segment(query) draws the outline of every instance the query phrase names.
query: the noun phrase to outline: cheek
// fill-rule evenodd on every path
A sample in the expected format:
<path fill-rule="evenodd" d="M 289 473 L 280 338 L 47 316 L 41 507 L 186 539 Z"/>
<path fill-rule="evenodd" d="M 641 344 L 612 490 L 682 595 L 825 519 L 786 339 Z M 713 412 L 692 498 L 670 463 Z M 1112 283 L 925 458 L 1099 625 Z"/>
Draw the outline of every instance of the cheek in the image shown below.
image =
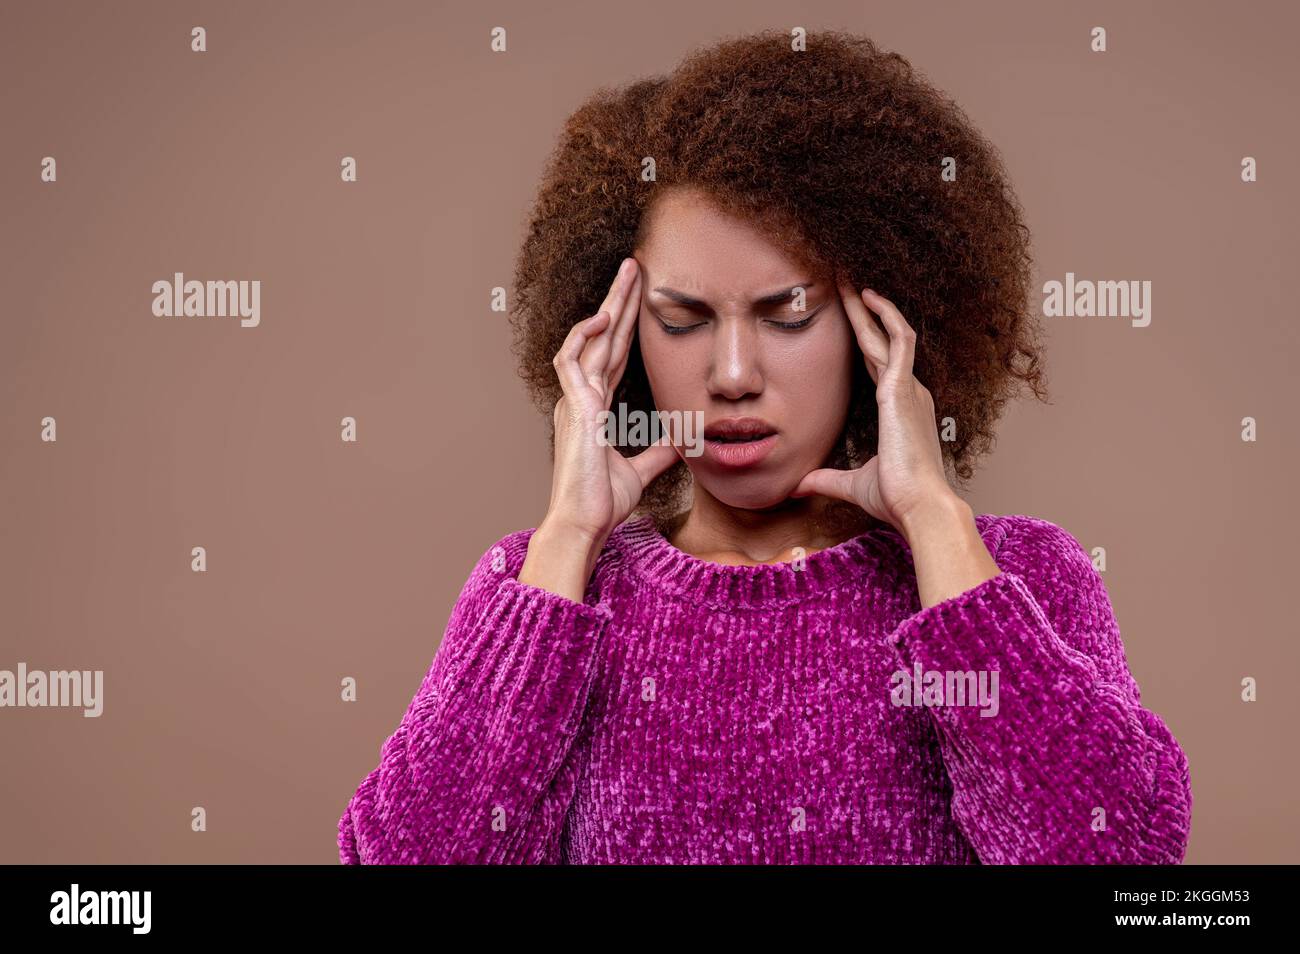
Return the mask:
<path fill-rule="evenodd" d="M 665 384 L 660 373 L 666 365 L 660 342 L 654 337 L 650 319 L 643 310 L 638 319 L 637 336 L 636 344 L 639 348 L 648 381 L 657 403 L 664 392 Z"/>
<path fill-rule="evenodd" d="M 826 421 L 829 429 L 833 422 L 826 419 L 841 417 L 851 396 L 853 360 L 860 360 L 855 340 L 847 329 L 847 318 L 836 322 L 826 322 L 822 327 L 799 336 L 781 348 L 772 358 L 774 368 L 779 366 L 785 392 L 793 405 L 815 413 L 815 420 Z"/>
<path fill-rule="evenodd" d="M 656 319 L 643 312 L 638 322 L 637 341 L 656 406 L 664 410 L 699 406 L 699 392 L 705 373 L 700 370 L 700 350 L 695 335 L 673 339 L 664 334 Z"/>

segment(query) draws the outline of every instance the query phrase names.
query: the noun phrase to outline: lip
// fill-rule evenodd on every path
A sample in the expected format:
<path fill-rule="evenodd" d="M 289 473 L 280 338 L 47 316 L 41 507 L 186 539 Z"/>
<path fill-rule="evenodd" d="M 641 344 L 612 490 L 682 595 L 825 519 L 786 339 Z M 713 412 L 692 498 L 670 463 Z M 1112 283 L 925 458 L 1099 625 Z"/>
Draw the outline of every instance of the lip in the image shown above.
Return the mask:
<path fill-rule="evenodd" d="M 741 468 L 754 466 L 766 458 L 773 448 L 778 438 L 777 429 L 763 419 L 751 417 L 722 418 L 706 426 L 704 433 L 706 456 L 716 464 L 730 468 Z M 752 438 L 745 440 L 736 440 L 736 438 Z M 732 438 L 732 440 L 723 440 L 719 438 Z"/>
<path fill-rule="evenodd" d="M 738 443 L 725 443 L 714 440 L 705 440 L 705 455 L 715 463 L 725 467 L 736 468 L 752 467 L 762 461 L 771 451 L 777 440 L 777 435 L 773 434 L 761 439 Z"/>
<path fill-rule="evenodd" d="M 728 437 L 750 437 L 763 436 L 776 433 L 777 428 L 762 418 L 747 416 L 720 418 L 708 424 L 704 429 L 704 435 L 706 439 L 712 439 L 719 436 Z"/>

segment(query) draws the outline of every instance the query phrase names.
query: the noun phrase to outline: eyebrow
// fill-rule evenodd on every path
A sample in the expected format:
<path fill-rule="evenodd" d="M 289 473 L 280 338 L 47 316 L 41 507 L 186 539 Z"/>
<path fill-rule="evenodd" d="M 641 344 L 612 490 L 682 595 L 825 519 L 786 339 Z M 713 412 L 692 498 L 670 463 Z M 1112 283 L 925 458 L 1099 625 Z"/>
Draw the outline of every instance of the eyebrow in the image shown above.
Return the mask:
<path fill-rule="evenodd" d="M 815 281 L 797 284 L 773 293 L 762 296 L 753 301 L 753 305 L 769 305 L 782 303 L 793 298 L 796 290 L 801 288 L 807 291 L 816 287 Z M 659 286 L 652 291 L 661 294 L 686 307 L 708 307 L 707 302 L 693 297 L 669 287 Z"/>

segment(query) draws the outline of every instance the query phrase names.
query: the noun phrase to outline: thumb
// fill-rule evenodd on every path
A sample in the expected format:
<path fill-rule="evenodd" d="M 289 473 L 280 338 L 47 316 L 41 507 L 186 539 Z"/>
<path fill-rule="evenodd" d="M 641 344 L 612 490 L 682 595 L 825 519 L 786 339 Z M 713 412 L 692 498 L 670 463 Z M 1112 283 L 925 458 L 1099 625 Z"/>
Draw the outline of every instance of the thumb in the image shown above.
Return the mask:
<path fill-rule="evenodd" d="M 791 497 L 801 497 L 813 495 L 819 495 L 854 503 L 852 492 L 853 472 L 827 468 L 811 471 L 805 476 L 791 493 Z"/>
<path fill-rule="evenodd" d="M 669 438 L 667 436 L 641 453 L 631 457 L 628 461 L 640 479 L 643 490 L 657 477 L 665 471 L 679 458 Z"/>

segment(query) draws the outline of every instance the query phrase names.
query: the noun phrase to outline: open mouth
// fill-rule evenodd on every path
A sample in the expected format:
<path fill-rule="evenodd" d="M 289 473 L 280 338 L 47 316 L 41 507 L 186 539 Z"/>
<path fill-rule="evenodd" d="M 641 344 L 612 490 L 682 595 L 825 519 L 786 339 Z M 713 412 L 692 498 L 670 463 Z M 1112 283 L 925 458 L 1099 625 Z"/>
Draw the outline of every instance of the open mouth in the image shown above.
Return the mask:
<path fill-rule="evenodd" d="M 706 454 L 713 462 L 724 467 L 733 468 L 751 467 L 761 462 L 773 448 L 777 437 L 777 430 L 765 421 L 755 418 L 732 418 L 715 422 L 705 428 L 704 433 Z"/>
<path fill-rule="evenodd" d="M 748 443 L 762 439 L 768 436 L 768 434 L 763 434 L 759 435 L 739 436 L 716 435 L 706 438 L 723 444 L 738 443 Z"/>
<path fill-rule="evenodd" d="M 777 430 L 759 419 L 732 419 L 714 423 L 705 429 L 704 436 L 706 440 L 723 444 L 744 443 L 759 441 L 775 434 Z"/>

